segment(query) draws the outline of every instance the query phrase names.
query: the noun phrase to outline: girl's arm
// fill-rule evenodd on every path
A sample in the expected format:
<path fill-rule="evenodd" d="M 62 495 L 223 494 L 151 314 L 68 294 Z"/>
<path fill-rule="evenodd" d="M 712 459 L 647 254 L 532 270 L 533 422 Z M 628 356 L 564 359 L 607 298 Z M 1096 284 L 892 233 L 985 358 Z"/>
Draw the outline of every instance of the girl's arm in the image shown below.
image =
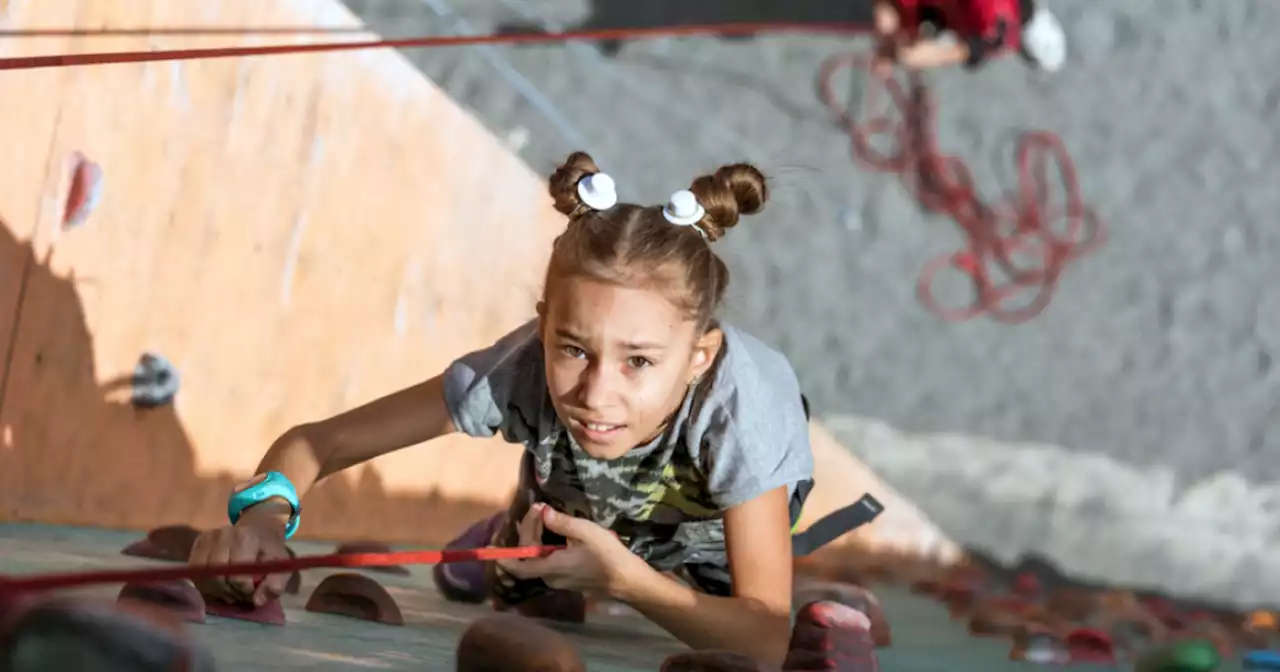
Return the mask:
<path fill-rule="evenodd" d="M 287 431 L 273 443 L 259 464 L 255 473 L 280 472 L 292 482 L 300 499 L 322 478 L 388 453 L 456 432 L 445 402 L 443 374 L 325 420 L 297 426 Z M 277 497 L 251 508 L 254 515 L 268 515 L 286 522 L 291 513 L 289 503 Z"/>
<path fill-rule="evenodd" d="M 785 658 L 789 644 L 793 569 L 787 487 L 783 486 L 727 510 L 724 517 L 726 545 L 734 593 L 732 597 L 711 596 L 684 585 L 646 566 L 629 579 L 618 597 L 692 648 L 734 651 L 764 663 L 780 665 Z"/>

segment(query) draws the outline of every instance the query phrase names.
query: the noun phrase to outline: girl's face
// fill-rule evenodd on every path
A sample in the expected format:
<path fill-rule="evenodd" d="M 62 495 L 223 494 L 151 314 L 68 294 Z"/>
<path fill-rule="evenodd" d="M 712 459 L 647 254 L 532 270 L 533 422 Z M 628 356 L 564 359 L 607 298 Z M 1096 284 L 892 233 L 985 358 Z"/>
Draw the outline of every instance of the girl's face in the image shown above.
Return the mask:
<path fill-rule="evenodd" d="M 598 459 L 615 459 L 656 436 L 681 403 L 692 381 L 711 367 L 723 339 L 719 329 L 698 335 L 697 326 L 661 293 L 653 290 L 624 287 L 587 278 L 576 277 L 559 280 L 539 309 L 549 391 L 556 413 L 583 449 Z"/>

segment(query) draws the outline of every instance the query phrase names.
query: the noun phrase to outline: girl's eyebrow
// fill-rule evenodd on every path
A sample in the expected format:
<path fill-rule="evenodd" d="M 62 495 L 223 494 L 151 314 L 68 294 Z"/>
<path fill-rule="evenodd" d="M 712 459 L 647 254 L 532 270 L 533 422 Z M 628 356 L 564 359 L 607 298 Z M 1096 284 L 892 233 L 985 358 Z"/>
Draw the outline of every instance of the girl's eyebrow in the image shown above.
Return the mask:
<path fill-rule="evenodd" d="M 618 344 L 624 349 L 631 351 L 653 351 L 662 350 L 666 348 L 665 344 L 657 342 L 641 341 L 625 341 Z M 581 336 L 567 329 L 561 328 L 555 330 L 556 337 L 579 343 L 586 342 Z"/>

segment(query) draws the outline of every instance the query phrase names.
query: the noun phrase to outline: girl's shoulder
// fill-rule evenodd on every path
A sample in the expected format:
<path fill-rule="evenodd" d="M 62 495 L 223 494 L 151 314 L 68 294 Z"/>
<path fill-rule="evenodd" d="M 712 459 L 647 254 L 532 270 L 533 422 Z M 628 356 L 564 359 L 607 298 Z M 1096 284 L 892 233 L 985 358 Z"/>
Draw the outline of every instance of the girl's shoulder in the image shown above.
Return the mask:
<path fill-rule="evenodd" d="M 698 462 L 704 465 L 713 499 L 725 507 L 745 501 L 771 488 L 812 478 L 813 461 L 799 382 L 794 370 L 784 354 L 742 330 L 722 324 L 725 346 L 709 379 L 696 393 L 686 437 L 688 445 Z"/>
<path fill-rule="evenodd" d="M 807 426 L 798 378 L 787 357 L 781 352 L 748 333 L 730 325 L 721 324 L 724 335 L 723 349 L 706 382 L 700 386 L 695 398 L 691 426 L 698 443 L 709 436 L 731 434 L 758 436 L 764 442 L 784 441 L 802 431 L 807 437 Z"/>

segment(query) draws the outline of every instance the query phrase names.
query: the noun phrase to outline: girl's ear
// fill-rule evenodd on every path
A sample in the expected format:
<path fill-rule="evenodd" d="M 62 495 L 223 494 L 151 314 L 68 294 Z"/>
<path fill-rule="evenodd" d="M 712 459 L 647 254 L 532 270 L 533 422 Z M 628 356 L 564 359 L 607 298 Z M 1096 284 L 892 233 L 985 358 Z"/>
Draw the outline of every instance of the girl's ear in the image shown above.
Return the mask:
<path fill-rule="evenodd" d="M 723 331 L 718 328 L 712 328 L 702 335 L 694 345 L 691 364 L 691 382 L 700 378 L 709 370 L 714 363 L 723 345 Z"/>
<path fill-rule="evenodd" d="M 546 314 L 547 310 L 545 301 L 539 301 L 536 306 L 536 311 L 538 319 L 538 327 L 537 332 L 541 338 L 544 334 L 546 323 Z"/>

